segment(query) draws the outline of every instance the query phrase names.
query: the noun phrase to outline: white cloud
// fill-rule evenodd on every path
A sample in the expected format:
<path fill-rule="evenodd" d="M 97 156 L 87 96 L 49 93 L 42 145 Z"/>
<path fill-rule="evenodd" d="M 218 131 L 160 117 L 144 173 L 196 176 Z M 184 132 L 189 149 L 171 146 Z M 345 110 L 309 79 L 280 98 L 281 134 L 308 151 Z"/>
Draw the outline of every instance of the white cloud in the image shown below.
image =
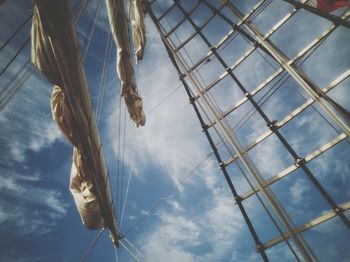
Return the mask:
<path fill-rule="evenodd" d="M 309 186 L 304 179 L 299 178 L 297 179 L 296 179 L 294 183 L 290 189 L 290 193 L 292 197 L 291 199 L 293 204 L 300 204 L 301 202 L 301 201 L 305 200 L 305 195 L 308 190 L 310 190 L 310 188 Z"/>
<path fill-rule="evenodd" d="M 125 161 L 128 166 L 133 165 L 136 174 L 140 174 L 144 168 L 153 164 L 160 168 L 161 171 L 166 173 L 176 183 L 192 167 L 204 159 L 207 146 L 204 140 L 199 126 L 198 121 L 195 117 L 184 91 L 180 89 L 150 114 L 146 115 L 147 119 L 145 127 L 135 128 L 128 118 L 126 142 L 127 146 L 125 153 Z M 143 97 L 145 113 L 149 112 L 155 107 L 172 91 L 180 84 L 173 67 L 164 53 L 165 52 L 159 39 L 156 39 L 148 50 L 146 55 L 152 57 L 139 65 L 140 76 L 139 77 L 139 86 Z M 115 153 L 117 153 L 118 143 L 116 133 L 116 124 L 119 113 L 119 105 L 112 104 L 109 111 L 110 113 L 108 124 L 109 131 L 108 136 L 113 143 Z M 135 161 L 133 154 L 135 144 L 137 144 Z M 149 28 L 150 34 L 152 36 L 154 28 Z"/>
<path fill-rule="evenodd" d="M 169 200 L 168 202 L 173 209 L 175 211 L 179 212 L 184 211 L 184 210 L 183 206 L 182 208 L 178 201 L 174 200 Z"/>
<path fill-rule="evenodd" d="M 26 156 L 25 155 L 27 150 L 32 150 L 36 152 L 48 147 L 57 140 L 63 141 L 63 137 L 51 117 L 50 102 L 50 98 L 52 89 L 52 85 L 47 82 L 43 82 L 42 78 L 38 77 L 38 75 L 34 74 L 4 109 L 1 113 L 2 117 L 0 121 L 2 127 L 0 131 L 0 136 L 3 141 L 2 145 L 0 147 L 2 151 L 11 153 L 6 155 L 2 155 L 1 158 L 11 159 L 22 162 L 26 161 Z"/>
<path fill-rule="evenodd" d="M 63 137 L 51 117 L 50 102 L 50 98 L 53 86 L 35 71 L 25 84 L 1 112 L 0 125 L 0 150 L 2 153 L 0 156 L 0 188 L 1 192 L 0 211 L 0 227 L 3 229 L 9 227 L 17 229 L 16 234 L 21 235 L 33 233 L 43 234 L 49 232 L 53 226 L 57 223 L 57 219 L 61 218 L 67 213 L 67 206 L 62 199 L 61 193 L 52 188 L 43 188 L 40 172 L 41 167 L 28 162 L 28 153 L 39 154 L 43 149 L 50 148 L 52 144 L 58 141 L 63 141 Z M 16 66 L 28 58 L 24 52 L 18 59 L 18 64 L 10 68 L 4 78 L 8 82 L 10 76 L 17 70 Z"/>
<path fill-rule="evenodd" d="M 157 214 L 160 221 L 154 228 L 149 229 L 146 236 L 138 242 L 146 243 L 143 247 L 146 257 L 155 261 L 164 261 L 165 257 L 171 259 L 170 261 L 195 261 L 220 261 L 229 255 L 239 241 L 239 235 L 243 225 L 242 215 L 233 208 L 233 199 L 226 189 L 217 187 L 216 189 L 210 192 L 210 196 L 211 202 L 207 199 L 199 200 L 198 206 L 202 204 L 202 200 L 206 203 L 205 208 L 194 214 L 189 214 L 188 210 L 174 208 L 170 211 L 162 211 Z M 206 246 L 207 253 L 201 254 L 196 254 L 191 248 Z"/>
<path fill-rule="evenodd" d="M 63 217 L 67 211 L 68 205 L 64 203 L 60 192 L 49 188 L 43 189 L 35 184 L 34 185 L 25 182 L 29 181 L 33 183 L 40 181 L 40 179 L 37 175 L 35 179 L 28 179 L 23 176 L 12 172 L 11 177 L 3 174 L 0 178 L 0 188 L 2 195 L 2 199 L 0 202 L 0 227 L 16 227 L 18 230 L 18 234 L 21 235 L 32 233 L 36 233 L 41 234 L 49 232 L 52 227 L 56 224 L 56 220 Z M 11 199 L 11 202 L 10 202 L 5 199 Z"/>

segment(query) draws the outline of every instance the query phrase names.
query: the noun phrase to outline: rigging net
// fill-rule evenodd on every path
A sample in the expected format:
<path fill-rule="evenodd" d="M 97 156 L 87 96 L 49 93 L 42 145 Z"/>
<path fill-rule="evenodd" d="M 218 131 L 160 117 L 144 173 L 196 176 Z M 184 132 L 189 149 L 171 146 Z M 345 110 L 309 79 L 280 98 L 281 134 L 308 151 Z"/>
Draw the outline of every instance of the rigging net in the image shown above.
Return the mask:
<path fill-rule="evenodd" d="M 276 23 L 268 33 L 263 35 L 253 23 L 253 17 L 269 1 L 260 1 L 244 16 L 231 1 L 222 1 L 222 4 L 213 4 L 209 1 L 203 0 L 193 4 L 189 11 L 184 9 L 185 3 L 181 1 L 174 1 L 170 4 L 161 3 L 157 1 L 149 1 L 147 6 L 151 17 L 161 36 L 164 44 L 184 86 L 205 133 L 211 145 L 226 179 L 255 241 L 257 250 L 261 255 L 263 260 L 268 260 L 265 250 L 285 240 L 297 260 L 316 261 L 317 259 L 313 251 L 303 237 L 302 232 L 312 227 L 315 220 L 319 224 L 337 215 L 343 222 L 345 226 L 349 228 L 349 220 L 344 214 L 344 208 L 348 203 L 337 204 L 306 164 L 335 145 L 349 136 L 349 129 L 348 112 L 338 104 L 331 100 L 326 93 L 348 77 L 348 70 L 339 76 L 324 89 L 320 89 L 301 69 L 301 63 L 297 64 L 310 50 L 314 50 L 339 26 L 347 26 L 346 18 L 350 15 L 347 10 L 344 15 L 337 17 L 323 13 L 319 15 L 333 22 L 329 29 L 303 49 L 295 58 L 290 59 L 268 38 L 286 23 L 302 7 L 307 11 L 318 14 L 317 10 L 304 7 L 309 1 L 301 1 L 300 5 L 294 1 L 286 1 L 296 6 L 281 21 Z M 311 219 L 309 223 L 297 227 L 286 210 L 269 185 L 288 175 L 295 169 L 301 169 L 315 188 L 329 205 L 331 217 L 322 215 Z M 229 165 L 239 159 L 256 185 L 249 183 L 251 188 L 250 196 L 255 195 L 260 191 L 269 205 L 270 210 L 283 226 L 285 233 L 278 229 L 280 236 L 266 243 L 261 242 L 242 204 L 245 199 L 244 195 L 238 195 L 232 183 L 228 173 Z M 299 155 L 285 136 L 278 130 L 283 126 L 288 125 L 293 118 L 301 119 L 299 115 L 315 102 L 323 109 L 321 113 L 327 125 L 338 130 L 338 136 L 315 151 L 304 157 Z M 266 180 L 252 159 L 248 155 L 251 149 L 270 136 L 277 138 L 294 160 L 294 164 L 285 170 L 283 176 L 277 174 L 275 179 Z M 281 86 L 285 86 L 286 81 L 291 88 L 303 88 L 310 98 L 302 105 L 291 112 L 281 122 L 270 119 L 262 107 Z M 254 142 L 242 147 L 236 133 L 239 129 L 231 127 L 229 117 L 238 110 L 247 102 L 251 104 L 254 111 L 263 119 L 268 129 L 267 134 L 256 138 Z M 234 71 L 254 54 L 256 50 L 260 50 L 267 54 L 279 68 L 272 66 L 274 73 L 269 77 L 252 92 L 248 90 Z M 216 101 L 215 92 L 219 87 L 220 80 L 230 78 L 235 85 L 243 94 L 243 99 L 224 113 Z M 252 43 L 252 47 L 230 67 L 220 53 L 222 47 L 232 36 L 234 31 Z M 214 46 L 206 35 L 208 24 L 218 16 L 223 20 L 215 25 L 219 27 L 225 22 L 233 28 L 222 38 L 218 40 Z M 206 84 L 199 70 L 195 70 L 200 65 L 211 62 L 214 58 L 225 72 L 210 84 Z M 231 159 L 223 161 L 209 131 L 210 127 L 214 129 L 222 144 L 231 155 Z M 200 45 L 200 41 L 210 51 L 197 61 L 193 61 L 192 56 L 198 56 L 193 49 L 189 50 L 191 44 Z M 211 10 L 211 14 L 200 23 L 192 15 L 196 9 L 203 8 L 205 6 Z M 261 91 L 272 83 L 278 76 L 280 80 L 274 84 L 277 89 L 270 88 L 260 100 L 255 100 L 254 96 L 261 96 Z M 188 38 L 179 37 L 178 34 L 184 33 L 184 27 L 191 27 L 193 32 Z M 288 243 L 290 237 L 300 252 L 296 253 Z M 298 87 L 290 86 L 289 77 L 298 83 Z M 232 21 L 226 14 L 230 12 L 235 17 Z M 203 118 L 202 113 L 206 117 L 207 125 Z M 240 126 L 246 125 L 247 119 Z M 178 16 L 179 11 L 183 17 Z M 263 102 L 259 103 L 266 96 Z"/>

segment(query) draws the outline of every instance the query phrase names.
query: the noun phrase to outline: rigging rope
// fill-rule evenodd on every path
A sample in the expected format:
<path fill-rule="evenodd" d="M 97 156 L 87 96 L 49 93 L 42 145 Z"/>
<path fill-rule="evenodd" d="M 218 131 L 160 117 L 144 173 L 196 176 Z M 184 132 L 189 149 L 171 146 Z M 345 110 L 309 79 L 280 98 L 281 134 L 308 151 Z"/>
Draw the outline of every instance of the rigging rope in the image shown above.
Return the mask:
<path fill-rule="evenodd" d="M 243 169 L 239 163 L 237 162 L 235 162 L 242 175 L 243 175 L 249 186 L 254 192 L 254 193 L 258 199 L 258 200 L 263 207 L 263 208 L 266 212 L 276 228 L 279 233 L 293 254 L 297 261 L 301 261 L 300 260 L 294 249 L 289 242 L 289 241 L 276 221 L 268 208 L 265 204 L 253 185 L 243 170 Z"/>
<path fill-rule="evenodd" d="M 126 135 L 126 108 L 124 105 L 124 117 L 123 130 L 123 134 L 122 138 L 123 138 L 122 146 L 122 150 L 121 169 L 121 181 L 120 202 L 120 210 L 123 214 L 122 208 L 123 210 L 123 199 L 124 181 L 125 162 L 125 153 Z M 120 228 L 121 226 L 122 218 L 121 217 L 120 224 Z"/>
<path fill-rule="evenodd" d="M 31 61 L 29 58 L 23 65 L 16 73 L 6 85 L 0 92 L 0 111 L 3 109 L 10 100 L 23 85 L 28 79 L 34 71 L 35 69 L 33 65 L 32 66 Z M 80 5 L 79 3 L 73 8 L 73 12 L 77 12 L 75 11 L 78 10 L 77 14 L 72 15 L 74 20 L 75 18 L 75 24 L 78 20 L 82 12 L 86 7 L 87 3 L 91 0 L 81 0 L 80 4 L 83 1 L 85 1 L 83 5 Z M 7 67 L 16 59 L 12 58 L 13 61 L 7 65 Z M 29 43 L 30 37 L 28 37 L 26 41 L 29 41 L 26 43 Z M 17 78 L 21 75 L 23 76 L 19 79 Z M 79 9 L 79 5 L 81 6 L 81 9 Z M 6 93 L 5 97 L 3 95 Z M 18 53 L 16 56 L 18 56 L 19 52 Z"/>
<path fill-rule="evenodd" d="M 123 239 L 136 251 L 139 255 L 144 256 L 144 254 L 138 249 L 125 237 Z"/>
<path fill-rule="evenodd" d="M 280 207 L 280 203 L 279 203 L 274 195 L 271 190 L 265 188 L 263 190 L 266 195 L 267 200 L 269 201 L 281 218 L 281 221 L 286 225 L 286 229 L 291 232 L 293 238 L 298 244 L 299 242 L 293 231 L 294 226 L 292 222 L 285 211 Z M 215 104 L 211 104 L 212 102 L 205 100 L 210 111 L 215 115 L 217 114 L 215 106 Z M 260 175 L 254 174 L 251 175 L 260 183 L 258 184 L 264 184 L 260 181 Z M 210 44 L 208 40 L 200 33 L 200 35 L 210 48 Z M 183 66 L 186 72 L 187 75 L 188 73 L 187 64 L 186 62 L 182 62 L 184 65 Z M 192 19 L 188 18 L 188 19 L 193 26 L 195 29 L 196 27 Z M 196 86 L 199 93 L 203 92 L 200 86 Z M 185 61 L 181 55 L 182 54 L 178 54 L 179 59 L 183 61 Z M 177 3 L 183 13 L 186 15 L 186 12 L 182 9 L 178 3 Z M 222 128 L 225 133 L 226 126 L 222 127 Z M 241 157 L 242 152 L 241 154 L 239 151 L 239 146 L 238 148 L 238 152 Z M 244 164 L 249 168 L 250 168 L 249 164 Z M 225 62 L 222 62 L 223 66 L 228 67 L 223 63 Z M 217 53 L 214 55 L 218 56 Z M 238 80 L 233 79 L 237 82 Z M 229 133 L 227 136 L 230 137 Z M 232 142 L 233 144 L 237 142 Z M 243 87 L 240 89 L 244 89 Z M 220 118 L 219 120 L 216 121 L 220 121 Z M 235 145 L 232 146 L 236 147 Z M 220 124 L 223 125 L 225 124 Z M 284 212 L 284 217 L 283 215 Z"/>
<path fill-rule="evenodd" d="M 257 102 L 261 107 L 286 81 L 289 85 L 291 85 L 289 81 L 290 75 L 289 76 L 288 73 L 284 73 L 284 74 L 271 88 L 271 89 L 258 100 Z M 253 115 L 257 112 L 255 108 L 251 107 L 249 111 L 232 127 L 236 132 L 242 128 Z M 329 36 L 325 36 L 311 51 L 310 50 L 306 56 L 304 55 L 297 60 L 301 61 L 299 65 L 301 65 L 316 51 L 327 38 Z M 312 103 L 311 107 L 324 119 L 322 120 L 326 121 L 339 135 L 341 133 L 330 123 L 331 122 L 324 117 L 317 109 Z M 277 68 L 262 54 L 257 50 L 257 51 L 270 66 L 275 70 L 277 70 Z M 272 95 L 271 93 L 260 105 L 260 103 L 267 94 L 272 91 Z M 302 96 L 298 89 L 295 90 Z M 282 81 L 277 87 L 275 86 L 281 81 Z M 272 89 L 275 87 L 277 88 L 274 91 Z M 287 76 L 288 75 L 283 81 L 283 77 Z M 249 40 L 246 41 L 251 44 Z M 347 139 L 345 140 L 349 143 L 350 143 Z M 305 96 L 304 99 L 306 100 Z M 245 120 L 243 119 L 246 118 Z"/>
<path fill-rule="evenodd" d="M 102 72 L 101 77 L 99 92 L 97 105 L 96 108 L 96 118 L 98 124 L 99 122 L 100 116 L 102 109 L 103 101 L 105 93 L 106 81 L 109 67 L 111 59 L 112 41 L 110 29 L 108 32 L 107 45 L 106 49 L 105 54 Z"/>
<path fill-rule="evenodd" d="M 127 252 L 137 261 L 140 262 L 140 260 L 132 251 L 128 249 L 124 243 L 120 240 L 120 242 L 118 243 L 120 243 L 122 247 L 124 247 Z"/>
<path fill-rule="evenodd" d="M 1 70 L 0 75 L 1 77 L 4 73 L 9 67 L 17 57 L 27 45 L 30 41 L 30 37 L 29 36 L 26 40 L 17 51 L 15 54 L 2 70 Z"/>
<path fill-rule="evenodd" d="M 115 245 L 114 246 L 115 256 L 116 262 L 119 262 L 119 259 L 117 249 Z"/>
<path fill-rule="evenodd" d="M 121 121 L 122 101 L 122 97 L 120 93 L 119 100 L 119 104 L 118 121 L 119 125 L 118 126 L 118 131 L 117 150 L 117 156 L 116 154 L 117 160 L 117 188 L 115 196 L 115 200 L 117 212 L 120 213 L 120 208 L 118 196 L 120 192 L 120 187 L 119 183 L 120 179 L 120 155 L 121 137 Z"/>
<path fill-rule="evenodd" d="M 139 225 L 145 218 L 150 216 L 160 205 L 170 200 L 170 199 L 174 193 L 178 191 L 180 186 L 193 175 L 195 174 L 195 170 L 205 163 L 210 157 L 210 156 L 214 153 L 210 152 L 205 159 L 204 159 L 199 163 L 192 169 L 182 178 L 175 185 L 173 190 L 168 194 L 163 197 L 148 210 L 145 215 L 144 215 L 135 222 L 125 233 L 121 235 L 121 239 L 125 237 Z"/>
<path fill-rule="evenodd" d="M 268 93 L 268 91 L 259 101 L 258 99 L 258 104 L 261 106 L 286 82 L 291 86 L 291 84 L 289 80 L 290 79 L 290 75 L 286 72 L 285 71 L 284 76 L 282 76 L 280 80 L 282 80 L 283 77 L 287 76 L 273 92 L 260 104 L 259 103 Z M 302 61 L 299 63 L 299 66 L 306 62 L 309 57 L 317 50 L 328 37 L 327 35 L 326 37 L 322 38 L 322 40 L 305 56 L 299 57 L 301 58 L 298 59 Z M 327 120 L 325 118 L 315 107 L 312 103 L 311 107 L 339 134 L 341 133 Z M 254 114 L 257 112 L 255 108 L 253 106 L 249 111 L 244 117 L 250 113 L 252 111 L 254 112 L 248 117 L 246 121 L 245 121 L 239 126 L 237 130 L 239 130 L 252 116 Z M 277 70 L 277 68 L 262 54 L 257 50 L 257 51 L 268 64 L 275 70 Z M 300 92 L 296 87 L 296 91 L 305 99 L 305 102 L 307 100 Z M 272 90 L 274 86 L 269 90 L 270 91 Z M 246 41 L 251 44 L 248 40 Z M 238 124 L 242 119 L 237 123 Z"/>
<path fill-rule="evenodd" d="M 99 0 L 94 16 L 94 18 L 92 21 L 92 26 L 90 30 L 91 31 L 88 31 L 85 37 L 84 44 L 83 42 L 82 48 L 85 49 L 84 53 L 82 57 L 83 63 L 85 60 L 86 56 L 89 49 L 93 33 L 94 33 L 98 18 L 101 10 L 102 4 L 102 0 Z"/>
<path fill-rule="evenodd" d="M 121 207 L 122 207 L 120 223 L 120 227 L 121 229 L 122 225 L 125 209 L 127 198 L 129 190 L 131 178 L 133 170 L 134 165 L 133 165 L 136 154 L 137 148 L 137 144 L 135 144 L 134 149 L 134 151 L 132 159 L 132 164 L 130 168 L 128 181 L 126 191 L 124 202 Z"/>
<path fill-rule="evenodd" d="M 24 21 L 14 32 L 5 42 L 0 48 L 0 53 L 7 45 L 24 27 L 30 20 L 32 18 L 33 14 L 32 14 L 28 16 Z"/>
<path fill-rule="evenodd" d="M 96 237 L 89 246 L 80 259 L 81 262 L 82 262 L 91 250 L 96 244 L 97 242 L 100 238 L 102 234 L 106 228 L 104 226 L 100 231 Z"/>

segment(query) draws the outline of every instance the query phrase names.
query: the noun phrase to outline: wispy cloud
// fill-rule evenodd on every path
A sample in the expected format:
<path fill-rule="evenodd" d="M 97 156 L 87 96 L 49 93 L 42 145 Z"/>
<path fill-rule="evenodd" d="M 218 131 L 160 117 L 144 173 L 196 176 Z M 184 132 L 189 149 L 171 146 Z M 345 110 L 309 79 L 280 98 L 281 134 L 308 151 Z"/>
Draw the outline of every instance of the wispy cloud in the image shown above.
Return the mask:
<path fill-rule="evenodd" d="M 1 194 L 0 209 L 0 226 L 4 231 L 8 228 L 16 228 L 16 235 L 24 235 L 32 233 L 44 234 L 50 231 L 53 226 L 57 223 L 57 219 L 61 218 L 66 214 L 68 206 L 64 202 L 60 192 L 52 187 L 43 188 L 44 183 L 42 178 L 41 171 L 42 166 L 36 166 L 28 160 L 30 155 L 39 155 L 43 149 L 49 148 L 56 142 L 64 142 L 63 138 L 56 125 L 52 120 L 50 106 L 50 98 L 52 89 L 52 85 L 45 80 L 38 72 L 34 73 L 16 95 L 6 106 L 2 111 L 0 115 L 0 123 L 1 127 L 0 132 L 0 184 Z M 10 68 L 4 77 L 5 81 L 9 81 L 11 75 L 14 75 L 18 69 L 18 65 Z M 27 54 L 24 53 L 19 56 L 18 61 L 19 65 L 27 58 Z"/>
<path fill-rule="evenodd" d="M 16 227 L 20 235 L 35 233 L 43 234 L 49 232 L 52 227 L 56 224 L 56 220 L 62 217 L 66 214 L 68 206 L 63 200 L 60 192 L 50 188 L 42 189 L 34 183 L 41 181 L 39 177 L 35 175 L 35 179 L 28 179 L 21 175 L 14 173 L 6 175 L 3 174 L 0 178 L 1 199 L 0 204 L 0 227 L 4 228 L 11 227 Z M 11 198 L 11 201 L 6 200 Z"/>
<path fill-rule="evenodd" d="M 300 203 L 305 197 L 305 195 L 309 188 L 308 184 L 303 180 L 299 178 L 299 180 L 298 178 L 290 189 L 290 191 L 292 198 L 291 198 L 293 203 L 296 204 Z"/>

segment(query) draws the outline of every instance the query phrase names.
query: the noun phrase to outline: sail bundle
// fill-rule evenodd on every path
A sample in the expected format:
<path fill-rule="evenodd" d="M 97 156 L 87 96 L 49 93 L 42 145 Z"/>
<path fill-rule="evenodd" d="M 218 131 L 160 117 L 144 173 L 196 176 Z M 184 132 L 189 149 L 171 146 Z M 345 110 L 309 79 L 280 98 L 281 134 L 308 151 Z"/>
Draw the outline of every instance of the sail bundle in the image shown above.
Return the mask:
<path fill-rule="evenodd" d="M 142 98 L 139 96 L 135 79 L 135 73 L 132 61 L 131 50 L 129 38 L 127 17 L 125 12 L 123 0 L 106 0 L 108 16 L 112 34 L 117 48 L 117 71 L 121 84 L 121 94 L 123 97 L 128 111 L 131 118 L 136 124 L 137 126 L 145 124 L 146 119 L 143 108 Z M 132 22 L 134 31 L 133 36 L 136 51 L 136 55 L 138 60 L 142 59 L 146 41 L 145 40 L 145 31 L 143 22 L 144 20 L 144 13 L 141 0 L 132 0 L 132 10 L 133 15 Z"/>
<path fill-rule="evenodd" d="M 138 63 L 142 59 L 144 54 L 146 43 L 146 33 L 144 20 L 145 10 L 145 6 L 143 1 L 141 0 L 131 0 L 131 18 L 132 30 L 133 40 L 136 58 Z"/>
<path fill-rule="evenodd" d="M 118 231 L 115 224 L 115 216 L 107 170 L 105 163 L 95 117 L 93 110 L 80 54 L 79 46 L 74 27 L 71 21 L 69 1 L 65 0 L 58 1 L 54 0 L 35 0 L 32 29 L 32 62 L 47 78 L 54 86 L 51 102 L 52 115 L 64 135 L 74 147 L 71 174 L 70 188 L 83 223 L 87 228 L 94 229 L 108 227 L 110 231 L 112 240 L 116 244 L 118 244 Z"/>

